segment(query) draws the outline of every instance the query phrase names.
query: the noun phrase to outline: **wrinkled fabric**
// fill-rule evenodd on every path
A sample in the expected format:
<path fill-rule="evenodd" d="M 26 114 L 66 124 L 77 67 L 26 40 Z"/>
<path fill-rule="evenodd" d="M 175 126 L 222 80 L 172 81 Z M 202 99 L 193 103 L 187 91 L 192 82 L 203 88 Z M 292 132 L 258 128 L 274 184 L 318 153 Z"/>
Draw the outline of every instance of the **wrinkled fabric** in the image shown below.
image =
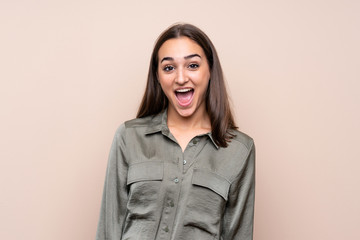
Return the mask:
<path fill-rule="evenodd" d="M 98 240 L 202 240 L 252 240 L 253 226 L 255 183 L 255 149 L 253 140 L 248 136 L 238 131 L 232 131 L 235 136 L 226 148 L 218 147 L 212 138 L 211 133 L 199 135 L 193 138 L 183 153 L 181 148 L 167 126 L 167 111 L 158 115 L 127 121 L 117 129 L 109 155 L 100 216 L 96 238 Z"/>

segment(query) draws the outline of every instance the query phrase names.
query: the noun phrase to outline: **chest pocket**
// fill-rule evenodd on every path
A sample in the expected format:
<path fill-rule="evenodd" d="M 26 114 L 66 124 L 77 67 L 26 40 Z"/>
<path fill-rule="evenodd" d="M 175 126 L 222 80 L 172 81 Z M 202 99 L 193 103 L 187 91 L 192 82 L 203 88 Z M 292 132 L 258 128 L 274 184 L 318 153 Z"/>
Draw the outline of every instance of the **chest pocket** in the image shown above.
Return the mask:
<path fill-rule="evenodd" d="M 192 184 L 195 185 L 201 186 L 209 189 L 220 195 L 226 202 L 228 198 L 228 193 L 230 185 L 230 182 L 225 178 L 213 172 L 203 169 L 194 169 L 192 180 Z"/>
<path fill-rule="evenodd" d="M 154 220 L 158 211 L 158 200 L 161 189 L 162 180 L 163 178 L 164 166 L 163 162 L 159 161 L 147 161 L 145 162 L 137 163 L 129 166 L 127 180 L 128 190 L 128 194 L 127 213 L 128 211 L 127 221 L 138 220 Z"/>
<path fill-rule="evenodd" d="M 197 236 L 196 238 L 189 236 L 189 239 L 209 239 L 210 236 L 214 237 L 218 236 L 223 212 L 228 198 L 228 193 L 230 186 L 230 182 L 225 178 L 213 172 L 206 169 L 195 168 L 193 171 L 192 183 L 187 205 L 186 213 L 184 219 L 184 227 Z"/>
<path fill-rule="evenodd" d="M 127 184 L 129 185 L 135 182 L 144 181 L 151 181 L 162 180 L 163 178 L 163 171 L 164 169 L 163 162 L 159 161 L 147 161 L 145 162 L 137 163 L 129 166 L 127 180 Z"/>

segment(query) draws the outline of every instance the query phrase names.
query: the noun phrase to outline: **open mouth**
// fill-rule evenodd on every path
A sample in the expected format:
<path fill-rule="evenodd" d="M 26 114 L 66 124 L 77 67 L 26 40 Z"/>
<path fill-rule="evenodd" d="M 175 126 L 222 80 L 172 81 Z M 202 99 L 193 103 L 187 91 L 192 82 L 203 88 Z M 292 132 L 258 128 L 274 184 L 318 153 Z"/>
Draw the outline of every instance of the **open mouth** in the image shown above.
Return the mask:
<path fill-rule="evenodd" d="M 191 102 L 194 94 L 194 89 L 192 88 L 182 88 L 184 89 L 179 89 L 175 90 L 175 95 L 178 101 L 179 105 L 180 105 L 184 107 L 190 105 Z"/>

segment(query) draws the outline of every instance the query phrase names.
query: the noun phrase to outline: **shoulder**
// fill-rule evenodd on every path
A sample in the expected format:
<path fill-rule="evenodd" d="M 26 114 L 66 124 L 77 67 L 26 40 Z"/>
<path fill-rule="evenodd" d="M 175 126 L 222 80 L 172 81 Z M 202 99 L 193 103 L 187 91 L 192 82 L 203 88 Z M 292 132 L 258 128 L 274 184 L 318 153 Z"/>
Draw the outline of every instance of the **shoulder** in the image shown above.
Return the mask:
<path fill-rule="evenodd" d="M 220 147 L 212 152 L 211 151 L 210 158 L 216 163 L 215 167 L 211 166 L 212 171 L 214 169 L 217 174 L 227 179 L 229 183 L 233 183 L 237 179 L 241 178 L 244 172 L 253 171 L 248 167 L 254 165 L 255 159 L 255 153 L 254 142 L 253 138 L 246 134 L 240 131 L 236 130 L 231 130 L 229 133 L 233 135 L 233 138 L 228 143 L 228 147 Z"/>
<path fill-rule="evenodd" d="M 132 119 L 127 121 L 123 124 L 125 128 L 138 128 L 147 127 L 154 124 L 154 117 L 153 115 L 142 118 L 138 118 Z"/>
<path fill-rule="evenodd" d="M 228 152 L 231 154 L 232 158 L 231 164 L 228 165 L 232 168 L 228 170 L 231 177 L 228 179 L 233 183 L 237 178 L 238 180 L 245 176 L 249 174 L 251 175 L 255 170 L 255 147 L 253 138 L 246 134 L 240 131 L 236 130 L 232 130 L 233 138 L 229 144 L 228 147 L 230 151 Z"/>
<path fill-rule="evenodd" d="M 234 136 L 229 144 L 229 146 L 231 145 L 234 147 L 240 147 L 245 148 L 249 151 L 254 148 L 254 142 L 253 138 L 246 134 L 240 131 L 236 130 L 231 130 L 231 134 L 235 135 Z"/>
<path fill-rule="evenodd" d="M 142 132 L 146 132 L 148 128 L 161 125 L 161 118 L 157 115 L 153 115 L 141 118 L 136 118 L 128 120 L 123 123 L 118 127 L 116 131 L 116 135 L 124 135 L 128 132 L 138 132 L 138 131 Z"/>

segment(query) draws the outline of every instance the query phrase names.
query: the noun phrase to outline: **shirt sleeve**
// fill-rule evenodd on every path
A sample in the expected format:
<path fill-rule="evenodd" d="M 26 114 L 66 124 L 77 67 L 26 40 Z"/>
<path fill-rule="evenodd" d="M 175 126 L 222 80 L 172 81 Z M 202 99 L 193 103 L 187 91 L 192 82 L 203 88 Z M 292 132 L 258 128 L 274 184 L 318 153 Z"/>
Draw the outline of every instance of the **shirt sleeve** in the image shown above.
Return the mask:
<path fill-rule="evenodd" d="M 96 240 L 117 240 L 121 239 L 122 232 L 122 228 L 126 213 L 126 206 L 128 197 L 127 194 L 127 172 L 128 166 L 126 162 L 125 147 L 125 125 L 123 124 L 117 130 L 112 144 L 109 156 L 104 187 L 99 220 L 96 236 Z"/>
<path fill-rule="evenodd" d="M 225 211 L 223 220 L 222 237 L 223 240 L 253 240 L 253 230 L 254 208 L 255 186 L 255 147 L 253 142 L 252 146 L 250 151 L 238 177 L 237 177 L 232 181 L 229 192 L 229 196 Z"/>

